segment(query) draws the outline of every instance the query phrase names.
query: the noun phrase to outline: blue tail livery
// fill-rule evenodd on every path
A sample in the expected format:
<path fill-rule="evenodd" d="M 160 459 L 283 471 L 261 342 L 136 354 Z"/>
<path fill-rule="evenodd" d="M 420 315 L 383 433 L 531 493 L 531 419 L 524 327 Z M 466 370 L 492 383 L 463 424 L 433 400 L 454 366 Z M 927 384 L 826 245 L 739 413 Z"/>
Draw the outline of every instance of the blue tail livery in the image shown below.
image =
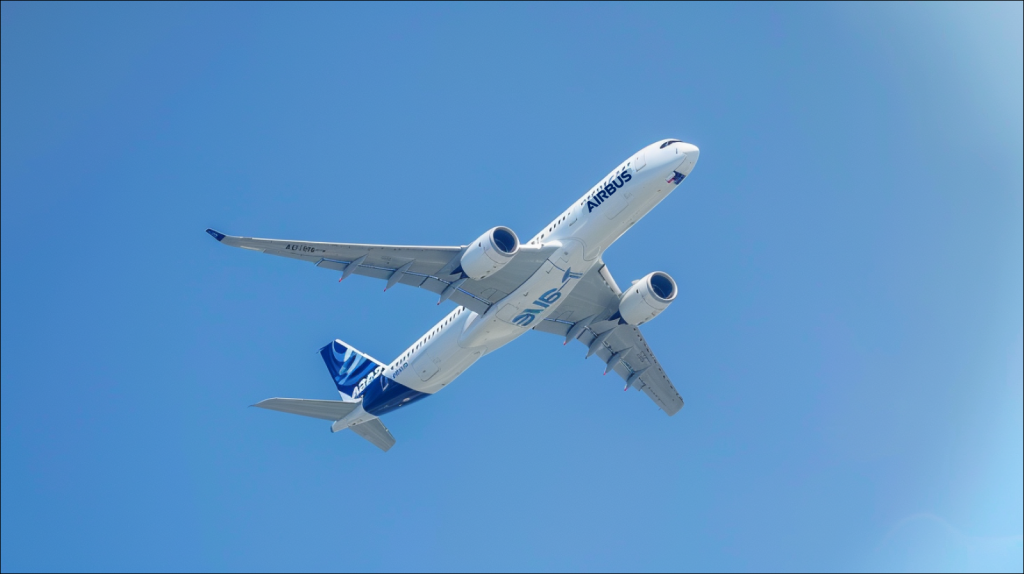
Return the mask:
<path fill-rule="evenodd" d="M 355 398 L 359 394 L 357 390 L 361 381 L 376 371 L 382 371 L 384 366 L 382 363 L 357 350 L 339 339 L 332 342 L 320 349 L 320 353 L 333 379 L 338 390 L 349 397 Z"/>
<path fill-rule="evenodd" d="M 382 415 L 401 406 L 429 395 L 412 389 L 383 374 L 385 368 L 383 364 L 340 340 L 336 340 L 320 349 L 320 353 L 339 391 L 346 400 L 362 400 L 362 406 L 365 411 L 373 415 Z"/>

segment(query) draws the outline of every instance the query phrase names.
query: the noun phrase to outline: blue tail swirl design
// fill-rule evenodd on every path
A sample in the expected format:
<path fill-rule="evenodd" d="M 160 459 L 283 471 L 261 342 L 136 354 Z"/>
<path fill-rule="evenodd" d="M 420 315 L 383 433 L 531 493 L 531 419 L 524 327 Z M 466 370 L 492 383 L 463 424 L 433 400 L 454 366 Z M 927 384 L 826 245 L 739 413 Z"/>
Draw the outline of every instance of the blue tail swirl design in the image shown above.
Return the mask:
<path fill-rule="evenodd" d="M 339 391 L 351 396 L 355 387 L 364 378 L 382 364 L 376 361 L 344 343 L 340 340 L 336 340 L 320 349 L 320 353 Z"/>

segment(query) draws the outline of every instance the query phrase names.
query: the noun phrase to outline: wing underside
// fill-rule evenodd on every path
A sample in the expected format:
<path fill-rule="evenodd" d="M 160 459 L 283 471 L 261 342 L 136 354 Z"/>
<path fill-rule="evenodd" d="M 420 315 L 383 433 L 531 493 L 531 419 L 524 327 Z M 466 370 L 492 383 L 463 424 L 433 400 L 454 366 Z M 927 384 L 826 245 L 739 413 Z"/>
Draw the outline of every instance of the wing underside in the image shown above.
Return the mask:
<path fill-rule="evenodd" d="M 464 277 L 459 273 L 452 273 L 458 269 L 464 246 L 409 246 L 333 243 L 253 238 L 226 235 L 208 228 L 208 233 L 223 244 L 312 263 L 319 267 L 342 272 L 342 279 L 353 274 L 387 281 L 385 289 L 398 284 L 416 287 L 441 295 L 454 283 Z M 502 270 L 483 280 L 468 279 L 457 286 L 448 296 L 454 302 L 480 314 L 484 314 L 492 304 L 512 292 L 536 271 L 555 248 L 522 245 L 519 252 Z"/>
<path fill-rule="evenodd" d="M 679 411 L 685 403 L 653 353 L 638 327 L 609 320 L 618 309 L 618 303 L 621 292 L 604 263 L 599 263 L 581 279 L 579 284 L 559 307 L 556 315 L 541 322 L 535 329 L 564 337 L 574 338 L 588 347 L 588 351 L 602 360 L 609 372 L 614 371 L 627 383 L 626 389 L 633 387 L 643 392 L 670 416 Z"/>

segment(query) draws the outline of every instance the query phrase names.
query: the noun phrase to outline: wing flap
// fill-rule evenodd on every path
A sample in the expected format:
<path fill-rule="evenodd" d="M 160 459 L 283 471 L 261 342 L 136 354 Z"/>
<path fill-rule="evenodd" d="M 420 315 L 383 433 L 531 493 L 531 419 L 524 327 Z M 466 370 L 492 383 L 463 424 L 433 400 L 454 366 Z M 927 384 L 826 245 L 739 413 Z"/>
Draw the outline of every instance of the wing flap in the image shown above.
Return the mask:
<path fill-rule="evenodd" d="M 616 353 L 628 350 L 628 354 L 611 369 L 627 382 L 631 375 L 637 372 L 644 371 L 639 380 L 634 383 L 633 387 L 643 392 L 671 417 L 683 407 L 684 402 L 644 339 L 638 327 L 627 325 L 613 326 L 614 331 L 594 354 L 606 363 Z M 596 325 L 593 330 L 588 328 L 580 335 L 578 341 L 589 347 L 598 334 L 606 332 Z"/>

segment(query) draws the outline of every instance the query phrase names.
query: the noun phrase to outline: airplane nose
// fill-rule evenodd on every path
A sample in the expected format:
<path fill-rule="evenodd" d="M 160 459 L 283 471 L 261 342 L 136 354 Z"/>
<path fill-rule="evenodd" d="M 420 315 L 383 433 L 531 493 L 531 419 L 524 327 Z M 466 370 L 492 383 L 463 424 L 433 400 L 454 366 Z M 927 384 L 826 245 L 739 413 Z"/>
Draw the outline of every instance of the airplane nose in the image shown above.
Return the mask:
<path fill-rule="evenodd" d="M 686 155 L 685 160 L 674 170 L 688 176 L 695 165 L 699 157 L 699 148 L 693 144 L 685 143 L 676 144 L 680 147 L 680 151 Z"/>

